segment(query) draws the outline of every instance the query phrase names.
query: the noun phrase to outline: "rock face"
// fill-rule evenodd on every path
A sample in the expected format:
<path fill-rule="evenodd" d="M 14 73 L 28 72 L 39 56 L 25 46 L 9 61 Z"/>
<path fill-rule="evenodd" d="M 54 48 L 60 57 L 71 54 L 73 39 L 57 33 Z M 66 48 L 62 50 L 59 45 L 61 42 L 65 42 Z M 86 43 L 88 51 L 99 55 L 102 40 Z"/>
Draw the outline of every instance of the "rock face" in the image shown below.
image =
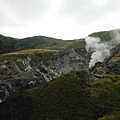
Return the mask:
<path fill-rule="evenodd" d="M 120 44 L 115 47 L 116 48 L 111 49 L 110 53 L 111 53 L 109 57 L 109 58 L 106 59 L 105 62 L 101 63 L 99 62 L 93 67 L 92 72 L 94 74 L 103 74 L 101 73 L 109 74 L 113 74 L 120 75 Z"/>
<path fill-rule="evenodd" d="M 83 71 L 89 70 L 88 69 L 90 58 L 90 54 L 84 49 L 86 48 L 80 48 L 76 49 L 72 49 L 61 51 L 60 51 L 56 53 L 50 57 L 46 59 L 38 61 L 32 56 L 28 56 L 24 58 L 14 59 L 13 61 L 9 61 L 5 60 L 0 62 L 0 102 L 4 101 L 8 96 L 17 92 L 22 92 L 26 90 L 36 88 L 34 87 L 46 86 L 49 81 L 53 80 L 58 77 L 69 72 L 73 70 L 78 72 L 78 74 L 82 79 L 84 73 Z M 100 62 L 96 63 L 96 65 L 91 69 L 91 73 L 97 78 L 99 78 L 101 74 L 115 74 L 119 75 L 120 73 L 120 43 L 118 46 L 112 49 L 111 50 L 111 56 L 102 63 Z M 86 78 L 86 74 L 88 73 L 85 73 L 85 80 L 84 78 L 81 82 L 85 87 L 84 80 L 85 82 L 89 81 L 89 74 L 87 80 Z M 80 70 L 83 73 L 81 77 L 80 75 Z"/>
<path fill-rule="evenodd" d="M 87 51 L 86 53 L 85 49 L 79 49 L 73 50 L 75 49 L 69 49 L 71 50 L 61 51 L 57 53 L 47 60 L 45 61 L 45 65 L 57 74 L 60 75 L 70 72 L 72 70 L 78 71 L 88 68 L 89 58 L 87 55 Z"/>
<path fill-rule="evenodd" d="M 53 80 L 61 75 L 71 71 L 71 70 L 80 71 L 88 68 L 88 67 L 90 56 L 89 56 L 84 48 L 79 48 L 81 49 L 72 49 L 63 51 L 59 51 L 49 58 L 45 60 L 39 61 L 39 62 L 32 58 L 33 57 L 27 56 L 26 58 L 22 59 L 17 59 L 11 62 L 5 60 L 1 62 L 0 63 L 0 101 L 1 101 L 5 100 L 8 96 L 15 93 L 16 92 L 20 92 L 25 90 L 30 89 L 41 86 L 44 86 L 48 84 L 46 83 L 52 80 Z"/>

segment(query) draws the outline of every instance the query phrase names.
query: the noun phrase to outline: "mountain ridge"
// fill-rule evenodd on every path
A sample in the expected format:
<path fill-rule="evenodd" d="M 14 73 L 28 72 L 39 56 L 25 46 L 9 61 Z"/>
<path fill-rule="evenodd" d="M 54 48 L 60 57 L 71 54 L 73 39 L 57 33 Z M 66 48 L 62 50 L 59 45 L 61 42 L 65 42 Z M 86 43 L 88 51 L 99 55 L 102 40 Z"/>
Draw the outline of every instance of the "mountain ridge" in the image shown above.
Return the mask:
<path fill-rule="evenodd" d="M 81 39 L 66 40 L 58 39 L 50 37 L 42 36 L 36 36 L 30 37 L 19 39 L 15 38 L 2 35 L 0 35 L 0 52 L 1 54 L 5 53 L 19 51 L 19 50 L 36 49 L 45 49 L 60 50 L 64 50 L 64 49 L 85 47 L 85 38 Z M 111 38 L 111 37 L 113 33 L 114 35 L 115 31 L 118 31 L 119 33 L 120 29 L 116 29 L 114 30 L 107 31 L 95 32 L 87 36 L 96 37 L 102 38 L 101 39 L 101 41 L 107 41 L 114 38 Z"/>
<path fill-rule="evenodd" d="M 65 41 L 60 39 L 50 38 L 52 37 L 39 36 L 35 36 L 21 39 L 11 38 L 13 37 L 8 37 L 1 35 L 0 36 L 0 53 L 4 54 L 3 53 L 13 52 L 21 50 L 32 49 L 44 49 L 42 48 L 49 49 L 54 49 L 52 50 L 59 49 L 63 49 L 63 47 L 72 42 L 70 41 Z"/>

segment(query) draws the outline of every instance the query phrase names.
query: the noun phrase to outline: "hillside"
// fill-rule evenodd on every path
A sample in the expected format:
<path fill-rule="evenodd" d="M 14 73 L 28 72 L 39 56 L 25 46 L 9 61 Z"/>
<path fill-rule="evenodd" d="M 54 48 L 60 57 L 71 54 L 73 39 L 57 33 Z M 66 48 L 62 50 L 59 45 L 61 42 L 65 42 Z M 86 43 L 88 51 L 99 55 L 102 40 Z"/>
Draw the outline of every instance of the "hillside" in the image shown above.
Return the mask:
<path fill-rule="evenodd" d="M 89 35 L 91 45 L 91 50 L 87 50 L 85 46 L 87 45 L 86 39 L 79 39 L 70 41 L 66 41 L 40 36 L 22 39 L 23 40 L 2 36 L 4 42 L 1 45 L 3 51 L 6 52 L 4 46 L 5 45 L 18 46 L 11 52 L 7 49 L 9 53 L 4 54 L 0 54 L 0 119 L 3 120 L 68 120 L 120 120 L 120 43 L 119 45 L 120 38 L 119 29 L 117 30 L 107 31 L 94 33 Z M 106 55 L 105 50 L 108 48 L 109 55 L 102 61 L 98 60 L 98 58 Z M 90 61 L 95 57 L 95 65 L 89 68 Z M 101 41 L 94 43 L 95 40 L 100 40 L 95 37 L 100 37 Z M 110 47 L 106 47 L 105 45 L 110 45 Z M 38 49 L 29 49 L 33 47 Z M 20 51 L 16 51 L 17 49 L 21 49 Z"/>
<path fill-rule="evenodd" d="M 120 29 L 116 29 L 114 30 L 106 31 L 96 32 L 89 35 L 89 36 L 94 37 L 99 37 L 102 41 L 107 42 L 105 41 L 109 41 L 116 38 L 117 37 L 119 37 L 120 31 Z"/>
<path fill-rule="evenodd" d="M 16 51 L 15 44 L 17 43 L 17 39 L 15 39 L 11 37 L 6 37 L 2 35 L 0 35 L 0 53 L 4 53 Z"/>
<path fill-rule="evenodd" d="M 120 93 L 119 89 L 120 85 L 120 76 L 111 76 L 107 75 L 102 77 L 104 78 L 98 80 L 91 83 L 92 77 L 89 72 L 85 71 L 77 72 L 77 73 L 72 71 L 72 72 L 66 74 L 58 78 L 51 82 L 45 87 L 37 87 L 36 89 L 30 90 L 24 93 L 20 94 L 21 93 L 8 97 L 6 101 L 1 104 L 0 105 L 0 116 L 1 120 L 7 120 L 11 118 L 13 119 L 11 120 L 23 120 L 21 119 L 30 120 L 72 120 L 105 120 L 119 120 L 120 118 L 120 103 L 119 105 L 120 97 Z"/>
<path fill-rule="evenodd" d="M 18 41 L 15 46 L 16 50 L 32 49 L 44 49 L 42 48 L 47 49 L 58 49 L 56 50 L 62 49 L 68 44 L 70 43 L 67 41 L 66 41 L 59 39 L 52 38 L 43 36 L 34 36 L 36 37 L 25 38 L 21 40 Z"/>
<path fill-rule="evenodd" d="M 44 49 L 42 48 L 47 49 L 60 50 L 65 48 L 65 47 L 71 43 L 71 41 L 66 41 L 59 39 L 52 38 L 43 36 L 37 36 L 21 39 L 16 39 L 11 37 L 7 37 L 2 35 L 0 35 L 0 53 L 4 53 L 13 52 L 21 50 L 34 49 Z"/>
<path fill-rule="evenodd" d="M 73 48 L 75 49 L 77 48 L 81 48 L 85 47 L 85 39 L 69 40 L 64 40 L 58 39 L 42 36 L 38 36 L 30 37 L 21 39 L 11 38 L 13 37 L 8 37 L 1 35 L 0 36 L 0 53 L 4 53 L 13 52 L 21 50 L 34 49 L 46 49 L 57 50 L 61 50 Z M 113 37 L 117 35 L 116 34 L 120 33 L 120 30 L 119 29 L 108 31 L 96 32 L 91 34 L 88 36 L 97 37 L 101 38 L 101 41 L 110 41 L 110 40 L 115 38 Z"/>

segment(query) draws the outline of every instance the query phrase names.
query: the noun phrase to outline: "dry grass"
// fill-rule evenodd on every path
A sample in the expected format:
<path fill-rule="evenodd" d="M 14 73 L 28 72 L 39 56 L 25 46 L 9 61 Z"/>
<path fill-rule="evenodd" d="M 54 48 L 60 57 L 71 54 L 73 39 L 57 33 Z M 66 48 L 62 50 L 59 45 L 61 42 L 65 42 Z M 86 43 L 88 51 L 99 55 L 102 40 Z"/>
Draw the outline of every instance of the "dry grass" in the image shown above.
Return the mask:
<path fill-rule="evenodd" d="M 120 52 L 118 53 L 113 57 L 111 58 L 110 62 L 113 62 L 114 60 L 114 62 L 118 60 L 120 60 Z"/>
<path fill-rule="evenodd" d="M 49 52 L 52 53 L 50 52 L 54 53 L 59 51 L 58 50 L 54 50 L 40 49 L 31 49 L 29 50 L 23 50 L 15 52 L 7 53 L 5 54 L 10 55 L 32 55 L 34 53 L 45 53 Z"/>

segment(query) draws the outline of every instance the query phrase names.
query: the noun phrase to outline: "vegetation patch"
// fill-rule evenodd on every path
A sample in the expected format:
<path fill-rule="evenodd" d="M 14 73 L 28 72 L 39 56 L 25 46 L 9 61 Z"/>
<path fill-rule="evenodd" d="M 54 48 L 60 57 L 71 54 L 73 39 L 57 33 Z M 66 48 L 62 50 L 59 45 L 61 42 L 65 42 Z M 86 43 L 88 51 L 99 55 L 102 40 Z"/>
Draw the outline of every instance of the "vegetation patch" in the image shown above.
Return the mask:
<path fill-rule="evenodd" d="M 45 59 L 51 56 L 59 50 L 54 50 L 40 49 L 33 49 L 31 50 L 25 50 L 14 52 L 4 54 L 0 54 L 0 61 L 5 61 L 3 60 L 11 61 L 21 58 L 21 59 L 26 57 L 29 56 L 33 57 L 34 59 L 39 60 Z"/>
<path fill-rule="evenodd" d="M 119 120 L 120 118 L 120 86 L 120 77 L 118 76 L 107 75 L 103 75 L 103 78 L 100 79 L 91 83 L 91 80 L 88 86 L 83 86 L 81 83 L 82 75 L 84 73 L 77 73 L 73 71 L 71 71 L 71 72 L 61 76 L 58 78 L 48 83 L 48 85 L 43 87 L 33 89 L 33 90 L 26 91 L 26 93 L 22 93 L 22 95 L 18 95 L 12 96 L 0 105 L 0 116 L 1 120 L 17 120 L 21 119 L 32 120 L 98 120 Z M 84 74 L 84 78 L 85 80 L 85 76 Z"/>
<path fill-rule="evenodd" d="M 114 81 L 110 78 L 107 78 L 101 79 L 95 82 L 90 84 L 91 86 L 88 88 L 84 88 L 80 83 L 75 72 L 71 72 L 67 74 L 58 78 L 54 81 L 50 82 L 47 87 L 43 88 L 39 88 L 31 91 L 29 91 L 29 95 L 32 99 L 33 101 L 33 109 L 32 120 L 44 120 L 42 119 L 49 120 L 66 120 L 64 119 L 73 120 L 96 120 L 106 115 L 106 114 L 110 114 L 112 111 L 116 111 L 120 106 L 119 102 L 120 100 L 120 79 L 116 80 L 118 81 Z"/>
<path fill-rule="evenodd" d="M 5 54 L 1 54 L 0 57 L 0 61 L 5 61 L 3 60 L 12 61 L 20 57 L 21 56 L 10 54 L 12 55 L 8 54 L 10 55 Z"/>

